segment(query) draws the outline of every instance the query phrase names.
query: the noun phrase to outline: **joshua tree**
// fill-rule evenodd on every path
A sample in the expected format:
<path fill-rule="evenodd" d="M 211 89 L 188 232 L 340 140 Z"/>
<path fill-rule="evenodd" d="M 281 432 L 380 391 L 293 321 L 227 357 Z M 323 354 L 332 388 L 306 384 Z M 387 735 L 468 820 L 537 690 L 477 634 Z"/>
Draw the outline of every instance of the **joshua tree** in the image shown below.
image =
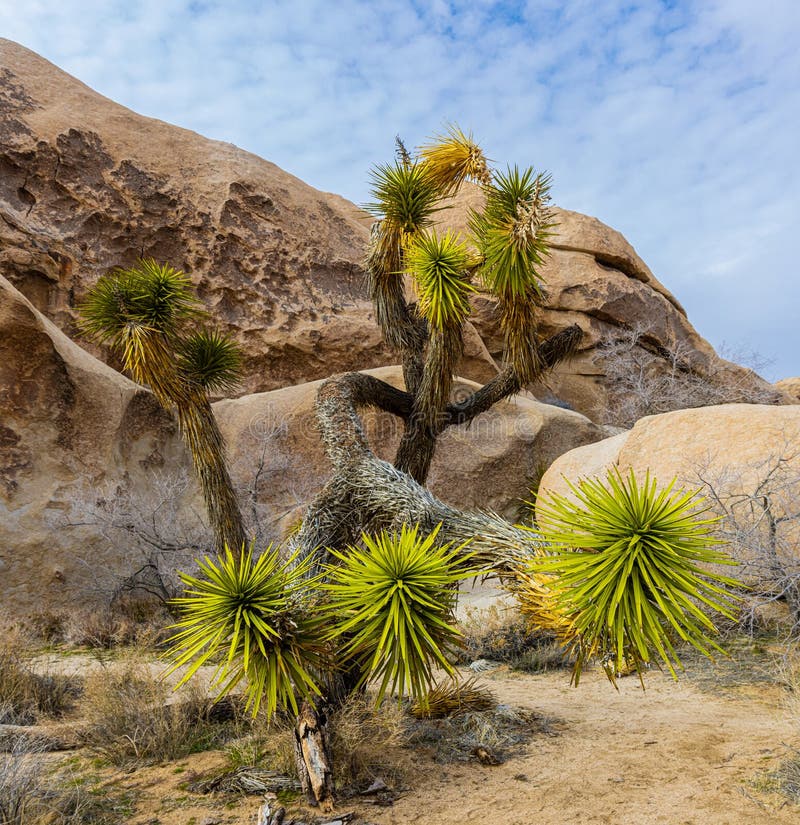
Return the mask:
<path fill-rule="evenodd" d="M 548 251 L 548 237 L 553 226 L 549 204 L 549 176 L 530 170 L 492 171 L 479 145 L 455 126 L 412 156 L 399 140 L 396 162 L 372 169 L 372 212 L 375 216 L 366 262 L 368 287 L 385 341 L 397 351 L 403 367 L 405 391 L 372 377 L 355 372 L 331 379 L 321 388 L 316 406 L 320 427 L 335 474 L 311 506 L 297 541 L 309 553 L 320 547 L 341 547 L 359 540 L 362 531 L 420 522 L 431 529 L 441 521 L 453 521 L 453 536 L 443 524 L 441 537 L 461 542 L 475 533 L 508 535 L 508 525 L 496 516 L 482 526 L 442 516 L 427 491 L 416 486 L 425 484 L 439 435 L 448 427 L 466 423 L 538 378 L 575 350 L 582 334 L 575 325 L 542 342 L 537 333 L 537 317 L 545 292 L 539 271 Z M 506 363 L 497 376 L 465 399 L 450 401 L 453 376 L 463 349 L 463 330 L 470 313 L 470 296 L 479 285 L 496 297 L 498 315 L 505 339 Z M 370 406 L 392 413 L 403 421 L 404 431 L 393 468 L 375 459 L 364 437 L 356 409 Z M 485 207 L 471 213 L 468 238 L 435 230 L 434 221 L 466 180 L 481 185 Z M 511 535 L 506 544 L 525 547 L 530 538 Z M 407 299 L 408 288 L 416 292 L 416 300 Z"/>
<path fill-rule="evenodd" d="M 162 407 L 175 410 L 181 433 L 190 451 L 201 486 L 218 550 L 228 547 L 235 553 L 241 552 L 246 540 L 242 517 L 226 464 L 224 443 L 208 398 L 208 392 L 230 391 L 236 384 L 241 359 L 234 344 L 227 337 L 212 330 L 195 328 L 201 314 L 186 274 L 151 260 L 144 260 L 131 269 L 118 269 L 103 277 L 91 291 L 82 307 L 83 328 L 99 342 L 109 344 L 122 358 L 124 367 L 136 382 L 149 386 Z"/>
<path fill-rule="evenodd" d="M 405 431 L 394 464 L 421 484 L 425 483 L 438 436 L 449 425 L 463 423 L 538 378 L 574 349 L 581 336 L 576 326 L 543 347 L 537 336 L 537 314 L 545 294 L 538 270 L 547 254 L 549 231 L 553 226 L 549 204 L 549 175 L 510 167 L 505 173 L 491 170 L 480 147 L 455 126 L 445 135 L 422 147 L 413 159 L 399 140 L 395 164 L 374 167 L 372 174 L 373 203 L 368 207 L 375 217 L 366 264 L 369 289 L 384 340 L 401 355 L 408 407 L 404 415 Z M 463 350 L 463 327 L 470 314 L 470 296 L 479 285 L 496 297 L 500 324 L 505 337 L 506 369 L 487 385 L 455 408 L 448 408 L 453 375 Z M 471 215 L 467 238 L 434 229 L 434 220 L 466 180 L 482 185 L 486 205 Z M 418 297 L 413 303 L 406 300 L 406 275 Z M 379 385 L 374 386 L 375 401 L 380 405 Z"/>
<path fill-rule="evenodd" d="M 171 650 L 175 668 L 188 664 L 187 679 L 203 662 L 220 662 L 216 681 L 224 692 L 245 679 L 250 704 L 273 713 L 281 704 L 297 711 L 296 750 L 298 769 L 311 798 L 323 805 L 331 802 L 332 789 L 323 718 L 313 708 L 317 699 L 379 680 L 379 694 L 408 692 L 423 702 L 435 667 L 453 671 L 445 652 L 458 639 L 451 615 L 458 581 L 479 571 L 501 575 L 524 603 L 532 622 L 551 628 L 576 649 L 579 666 L 590 654 L 617 665 L 630 660 L 637 668 L 654 658 L 674 667 L 673 633 L 707 653 L 713 626 L 692 600 L 696 596 L 710 609 L 731 613 L 723 576 L 704 577 L 697 563 L 725 561 L 712 549 L 708 525 L 692 516 L 692 497 L 656 491 L 655 483 L 609 478 L 608 487 L 577 490 L 579 505 L 557 500 L 550 510 L 551 536 L 512 525 L 491 512 L 462 512 L 436 499 L 424 486 L 439 435 L 450 425 L 467 422 L 543 374 L 576 347 L 581 332 L 573 327 L 543 342 L 536 335 L 537 310 L 545 294 L 537 271 L 548 249 L 548 178 L 531 170 L 492 172 L 473 140 L 455 128 L 412 157 L 399 142 L 397 163 L 373 170 L 376 218 L 365 268 L 383 337 L 401 356 L 406 387 L 403 391 L 366 374 L 350 373 L 329 379 L 319 389 L 315 410 L 333 473 L 285 548 L 240 552 L 244 536 L 205 388 L 231 379 L 234 357 L 229 344 L 216 335 L 196 343 L 181 330 L 193 308 L 183 275 L 149 262 L 136 271 L 118 272 L 100 283 L 85 307 L 86 328 L 123 349 L 126 367 L 167 406 L 174 406 L 196 461 L 220 545 L 230 548 L 200 563 L 200 576 L 184 576 L 183 616 Z M 477 282 L 496 296 L 508 361 L 498 376 L 462 402 L 450 402 L 453 375 L 463 347 L 463 329 Z M 434 231 L 433 216 L 468 178 L 482 186 L 486 207 L 471 214 L 469 239 Z M 370 405 L 401 418 L 405 429 L 394 465 L 375 458 L 357 412 Z M 407 300 L 405 276 L 413 283 L 418 300 Z"/>

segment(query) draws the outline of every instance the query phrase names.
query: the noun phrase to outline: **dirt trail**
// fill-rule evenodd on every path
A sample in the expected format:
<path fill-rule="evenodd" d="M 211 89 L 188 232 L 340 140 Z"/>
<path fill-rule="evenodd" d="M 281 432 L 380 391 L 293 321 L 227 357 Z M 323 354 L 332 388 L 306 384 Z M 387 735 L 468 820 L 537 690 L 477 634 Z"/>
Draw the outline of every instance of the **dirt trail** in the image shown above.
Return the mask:
<path fill-rule="evenodd" d="M 538 732 L 521 754 L 494 768 L 475 763 L 437 764 L 419 756 L 419 772 L 409 783 L 414 786 L 389 809 L 344 801 L 340 811 L 356 810 L 362 821 L 382 825 L 459 825 L 488 822 L 506 825 L 567 825 L 587 823 L 629 823 L 681 825 L 726 825 L 800 822 L 800 807 L 767 808 L 749 784 L 763 772 L 775 768 L 792 733 L 781 709 L 781 689 L 769 684 L 736 688 L 733 696 L 721 697 L 685 681 L 677 683 L 657 672 L 646 676 L 647 691 L 643 693 L 635 676 L 621 680 L 617 694 L 600 671 L 586 672 L 578 690 L 568 686 L 569 676 L 564 671 L 538 675 L 517 674 L 501 668 L 485 678 L 502 703 L 524 707 L 553 720 L 554 736 Z M 212 769 L 221 756 L 208 753 L 187 758 L 178 764 L 139 770 L 123 783 L 143 794 L 130 825 L 184 825 L 214 820 L 227 825 L 252 825 L 259 802 L 257 798 L 189 798 L 179 787 L 190 771 Z"/>
<path fill-rule="evenodd" d="M 462 825 L 466 822 L 496 822 L 505 825 L 541 825 L 569 823 L 696 823 L 700 825 L 800 821 L 800 810 L 767 811 L 742 793 L 749 779 L 775 764 L 788 733 L 776 688 L 767 688 L 756 698 L 719 698 L 658 674 L 649 674 L 644 695 L 635 677 L 620 680 L 617 694 L 600 673 L 588 673 L 577 690 L 569 687 L 564 673 L 536 676 L 499 675 L 490 681 L 500 700 L 561 719 L 565 724 L 557 737 L 538 736 L 529 746 L 526 754 L 497 767 L 466 766 L 446 771 L 441 777 L 431 770 L 429 782 L 385 811 L 370 815 L 375 824 L 424 822 L 433 825 Z"/>

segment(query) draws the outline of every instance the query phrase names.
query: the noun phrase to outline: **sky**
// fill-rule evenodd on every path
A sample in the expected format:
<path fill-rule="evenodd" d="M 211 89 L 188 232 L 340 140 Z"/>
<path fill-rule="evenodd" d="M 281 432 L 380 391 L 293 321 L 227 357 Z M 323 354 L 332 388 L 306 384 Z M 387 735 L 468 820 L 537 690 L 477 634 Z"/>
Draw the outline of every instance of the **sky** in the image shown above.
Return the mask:
<path fill-rule="evenodd" d="M 140 113 L 183 126 L 254 152 L 316 187 L 362 203 L 368 201 L 368 168 L 392 158 L 396 133 L 410 146 L 419 145 L 454 121 L 472 133 L 497 165 L 531 165 L 554 175 L 553 196 L 559 206 L 592 215 L 623 233 L 661 282 L 680 299 L 696 329 L 714 345 L 746 362 L 752 352 L 770 363 L 759 370 L 770 380 L 800 375 L 800 282 L 794 257 L 800 210 L 800 4 L 797 0 L 531 0 L 524 2 L 389 0 L 84 0 L 0 0 L 0 34 L 31 48 L 98 91 Z"/>

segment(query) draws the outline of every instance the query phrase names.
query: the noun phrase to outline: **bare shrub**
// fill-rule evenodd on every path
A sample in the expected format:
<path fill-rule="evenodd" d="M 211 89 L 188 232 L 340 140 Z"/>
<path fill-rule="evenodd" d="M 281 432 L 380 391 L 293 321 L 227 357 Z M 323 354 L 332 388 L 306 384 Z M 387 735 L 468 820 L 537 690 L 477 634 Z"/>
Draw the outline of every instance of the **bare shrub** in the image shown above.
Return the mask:
<path fill-rule="evenodd" d="M 43 752 L 31 749 L 29 741 L 20 739 L 7 753 L 0 753 L 0 825 L 82 825 L 90 823 L 111 825 L 119 820 L 106 809 L 103 801 L 94 796 L 80 783 L 71 776 L 63 774 L 45 778 Z"/>
<path fill-rule="evenodd" d="M 123 766 L 172 760 L 209 747 L 220 741 L 224 734 L 224 723 L 214 722 L 213 703 L 199 688 L 190 686 L 170 698 L 170 688 L 143 663 L 131 660 L 118 667 L 105 669 L 92 675 L 87 681 L 84 704 L 87 724 L 82 733 L 84 744 L 111 764 Z"/>
<path fill-rule="evenodd" d="M 555 650 L 560 650 L 566 666 L 570 665 L 567 656 L 553 634 L 534 627 L 516 610 L 493 606 L 482 610 L 468 609 L 465 617 L 460 624 L 463 647 L 459 652 L 458 663 L 463 665 L 482 659 L 509 664 L 513 668 L 528 670 L 527 663 L 533 661 L 536 656 L 545 656 L 554 663 Z"/>
<path fill-rule="evenodd" d="M 741 627 L 752 633 L 771 620 L 780 622 L 783 618 L 779 607 L 784 606 L 788 623 L 783 624 L 789 638 L 796 641 L 800 638 L 800 450 L 793 444 L 787 442 L 776 445 L 776 451 L 758 462 L 746 464 L 732 464 L 714 469 L 711 462 L 697 470 L 693 482 L 700 481 L 703 493 L 721 519 L 716 531 L 739 566 L 735 574 L 747 585 L 741 617 Z"/>
<path fill-rule="evenodd" d="M 677 344 L 671 348 L 666 348 L 650 335 L 642 324 L 629 329 L 620 328 L 613 337 L 598 344 L 597 364 L 603 369 L 613 402 L 607 405 L 608 424 L 630 428 L 641 417 L 677 410 L 728 403 L 777 403 L 779 395 L 748 366 L 737 368 L 733 366 L 720 375 L 709 376 L 700 355 L 686 344 Z M 765 363 L 758 356 L 750 355 L 762 368 Z"/>
<path fill-rule="evenodd" d="M 213 537 L 203 512 L 193 507 L 191 501 L 192 480 L 187 471 L 170 473 L 154 472 L 147 491 L 116 488 L 98 491 L 89 489 L 74 498 L 73 509 L 77 515 L 67 521 L 67 527 L 91 527 L 117 548 L 115 555 L 131 560 L 131 572 L 121 575 L 109 572 L 100 577 L 92 559 L 80 560 L 93 572 L 86 585 L 98 596 L 98 601 L 110 604 L 131 594 L 145 595 L 165 604 L 180 594 L 181 586 L 176 570 L 192 570 L 194 558 L 206 553 L 214 546 Z"/>

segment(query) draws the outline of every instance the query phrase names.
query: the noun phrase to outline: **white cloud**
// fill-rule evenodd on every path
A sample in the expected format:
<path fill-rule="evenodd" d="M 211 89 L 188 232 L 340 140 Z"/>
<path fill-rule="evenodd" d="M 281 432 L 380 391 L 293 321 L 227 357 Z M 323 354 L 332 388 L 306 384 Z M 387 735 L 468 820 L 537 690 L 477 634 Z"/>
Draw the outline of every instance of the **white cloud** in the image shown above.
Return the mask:
<path fill-rule="evenodd" d="M 800 218 L 800 181 L 796 149 L 800 110 L 800 18 L 794 0 L 772 0 L 768 8 L 751 0 L 532 0 L 528 2 L 377 0 L 210 1 L 32 0 L 0 6 L 0 32 L 30 47 L 106 95 L 134 109 L 244 146 L 320 188 L 365 201 L 368 166 L 391 156 L 396 132 L 414 146 L 451 119 L 474 131 L 494 159 L 546 167 L 554 173 L 556 199 L 563 206 L 596 215 L 625 234 L 662 281 L 682 300 L 699 331 L 715 343 L 743 341 L 777 360 L 773 375 L 800 374 L 800 325 L 795 321 L 800 289 L 794 270 L 794 229 Z"/>

